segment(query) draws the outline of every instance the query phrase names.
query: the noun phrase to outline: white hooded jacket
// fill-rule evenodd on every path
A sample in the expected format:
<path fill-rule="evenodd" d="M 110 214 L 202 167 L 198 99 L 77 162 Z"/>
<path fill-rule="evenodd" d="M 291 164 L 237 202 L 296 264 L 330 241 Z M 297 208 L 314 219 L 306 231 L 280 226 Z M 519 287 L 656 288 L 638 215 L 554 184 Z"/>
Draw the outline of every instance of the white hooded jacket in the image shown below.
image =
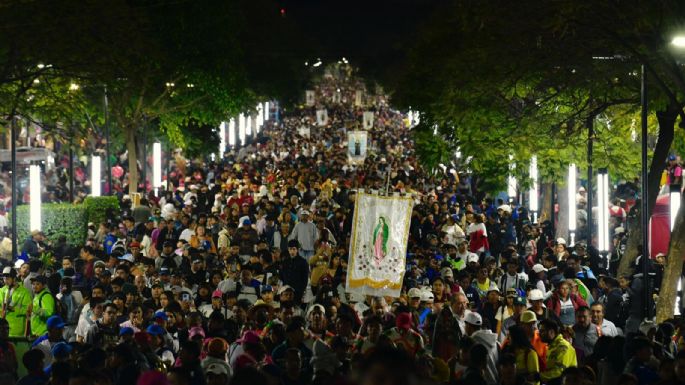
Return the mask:
<path fill-rule="evenodd" d="M 471 337 L 475 342 L 484 346 L 488 349 L 487 367 L 484 373 L 484 377 L 488 385 L 494 385 L 498 383 L 498 375 L 497 366 L 499 350 L 497 339 L 497 335 L 487 328 L 486 330 L 479 330 L 472 334 Z"/>

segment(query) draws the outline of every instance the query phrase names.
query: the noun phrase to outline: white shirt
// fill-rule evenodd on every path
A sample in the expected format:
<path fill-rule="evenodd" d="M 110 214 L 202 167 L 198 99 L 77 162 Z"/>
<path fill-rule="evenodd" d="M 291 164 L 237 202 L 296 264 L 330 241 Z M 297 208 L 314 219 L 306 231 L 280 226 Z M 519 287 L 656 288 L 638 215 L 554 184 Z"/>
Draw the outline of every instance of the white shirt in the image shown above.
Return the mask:
<path fill-rule="evenodd" d="M 619 332 L 614 323 L 606 319 L 603 319 L 602 323 L 600 326 L 601 332 L 603 336 L 608 336 L 613 337 L 623 334 Z"/>
<path fill-rule="evenodd" d="M 190 243 L 191 238 L 194 234 L 195 236 L 195 231 L 188 228 L 187 228 L 185 229 L 184 229 L 179 237 L 180 240 L 183 240 L 187 242 L 188 243 Z"/>

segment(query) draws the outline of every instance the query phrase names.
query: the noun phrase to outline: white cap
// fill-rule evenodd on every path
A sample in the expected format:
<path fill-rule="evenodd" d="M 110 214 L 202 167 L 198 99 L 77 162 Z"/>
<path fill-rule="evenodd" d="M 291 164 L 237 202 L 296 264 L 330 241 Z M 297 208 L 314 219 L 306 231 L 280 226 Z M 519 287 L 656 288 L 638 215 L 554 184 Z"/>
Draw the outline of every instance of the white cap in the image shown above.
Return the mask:
<path fill-rule="evenodd" d="M 15 269 L 20 269 L 23 264 L 28 263 L 25 260 L 21 259 L 17 259 L 14 265 Z"/>
<path fill-rule="evenodd" d="M 482 326 L 483 323 L 482 318 L 480 314 L 475 312 L 469 312 L 465 317 L 464 322 L 475 326 Z"/>
<path fill-rule="evenodd" d="M 434 295 L 431 291 L 427 290 L 424 290 L 421 294 L 421 301 L 423 302 L 427 302 L 432 303 L 434 300 Z"/>
<path fill-rule="evenodd" d="M 625 231 L 624 227 L 621 226 L 614 228 L 614 232 L 616 235 L 625 233 Z"/>
<path fill-rule="evenodd" d="M 314 304 L 307 310 L 306 317 L 308 318 L 313 311 L 317 309 L 322 313 L 325 315 L 326 313 L 325 308 L 320 304 Z"/>
<path fill-rule="evenodd" d="M 535 273 L 539 273 L 544 271 L 545 272 L 549 270 L 542 265 L 540 264 L 535 264 L 532 268 L 532 269 Z"/>
<path fill-rule="evenodd" d="M 532 289 L 529 294 L 528 299 L 530 301 L 543 300 L 544 298 L 544 296 L 541 290 L 537 289 Z"/>
<path fill-rule="evenodd" d="M 556 241 L 557 244 L 561 244 L 565 245 L 567 244 L 565 239 L 560 237 Z"/>
<path fill-rule="evenodd" d="M 287 285 L 284 285 L 280 287 L 277 293 L 279 296 L 283 293 L 288 290 L 294 290 L 291 286 Z"/>
<path fill-rule="evenodd" d="M 135 261 L 133 255 L 129 253 L 123 255 L 118 258 L 119 260 L 123 260 L 127 261 L 131 263 L 134 263 Z"/>
<path fill-rule="evenodd" d="M 578 192 L 585 192 L 586 190 L 585 188 L 581 186 L 581 187 L 578 188 Z"/>
<path fill-rule="evenodd" d="M 4 275 L 10 274 L 12 272 L 12 268 L 9 266 L 5 266 L 2 272 L 3 276 Z"/>
<path fill-rule="evenodd" d="M 444 267 L 440 272 L 440 273 L 443 278 L 448 277 L 454 277 L 454 275 L 452 269 L 449 267 Z"/>
<path fill-rule="evenodd" d="M 420 298 L 422 297 L 421 292 L 421 290 L 417 288 L 411 288 L 408 292 L 408 298 Z"/>
<path fill-rule="evenodd" d="M 498 207 L 497 210 L 502 210 L 509 213 L 512 213 L 512 209 L 510 205 L 505 204 Z"/>
<path fill-rule="evenodd" d="M 300 213 L 300 215 L 311 215 L 309 211 L 307 210 L 302 210 Z"/>
<path fill-rule="evenodd" d="M 474 253 L 470 253 L 467 257 L 466 262 L 468 263 L 475 262 L 479 262 L 479 257 Z"/>

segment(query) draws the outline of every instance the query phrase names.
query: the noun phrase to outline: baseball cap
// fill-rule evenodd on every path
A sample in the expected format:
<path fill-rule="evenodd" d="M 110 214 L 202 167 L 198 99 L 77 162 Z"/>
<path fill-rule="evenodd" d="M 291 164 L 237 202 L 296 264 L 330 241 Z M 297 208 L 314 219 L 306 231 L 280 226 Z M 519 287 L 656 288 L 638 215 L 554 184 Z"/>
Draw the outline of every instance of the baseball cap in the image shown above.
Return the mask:
<path fill-rule="evenodd" d="M 130 335 L 128 334 L 133 335 L 134 333 L 134 329 L 130 327 L 122 327 L 119 332 L 119 336 Z"/>
<path fill-rule="evenodd" d="M 58 328 L 56 329 L 61 329 L 65 327 L 65 324 L 62 318 L 63 317 L 57 316 L 59 315 L 55 315 L 48 318 L 47 323 L 47 328 L 49 329 Z"/>
<path fill-rule="evenodd" d="M 204 328 L 199 327 L 195 326 L 197 327 L 192 327 L 189 331 L 189 338 L 191 339 L 195 337 L 200 336 L 203 338 L 205 337 L 205 333 L 203 329 Z"/>
<path fill-rule="evenodd" d="M 434 300 L 434 294 L 430 291 L 428 290 L 426 290 L 421 293 L 421 301 L 424 302 L 432 303 Z"/>
<path fill-rule="evenodd" d="M 147 333 L 153 336 L 159 336 L 164 334 L 164 329 L 160 326 L 156 324 L 151 324 L 153 325 L 148 326 L 146 330 Z"/>
<path fill-rule="evenodd" d="M 556 241 L 557 244 L 561 244 L 566 245 L 566 241 L 565 239 L 560 237 Z"/>
<path fill-rule="evenodd" d="M 536 314 L 533 311 L 527 310 L 521 314 L 520 321 L 521 323 L 525 323 L 536 322 L 537 320 Z"/>
<path fill-rule="evenodd" d="M 527 302 L 525 297 L 517 296 L 514 300 L 514 305 L 518 305 L 525 306 L 527 305 Z"/>
<path fill-rule="evenodd" d="M 476 254 L 472 253 L 468 255 L 466 262 L 469 263 L 474 262 L 478 263 L 479 262 L 479 258 Z"/>
<path fill-rule="evenodd" d="M 273 292 L 273 287 L 270 285 L 262 285 L 261 290 L 262 293 L 269 292 Z"/>
<path fill-rule="evenodd" d="M 452 269 L 448 267 L 444 267 L 441 271 L 441 276 L 444 278 L 448 277 L 452 277 L 453 279 L 454 275 Z"/>
<path fill-rule="evenodd" d="M 669 155 L 668 159 L 669 161 L 673 161 L 677 160 L 676 156 L 674 154 L 670 154 L 672 155 Z"/>
<path fill-rule="evenodd" d="M 246 331 L 242 336 L 241 338 L 236 341 L 237 342 L 243 344 L 248 343 L 252 344 L 256 344 L 261 342 L 261 339 L 258 333 L 254 331 Z"/>
<path fill-rule="evenodd" d="M 212 294 L 212 298 L 222 298 L 223 296 L 223 292 L 221 290 L 217 289 L 215 290 L 214 290 Z"/>
<path fill-rule="evenodd" d="M 510 288 L 506 290 L 506 297 L 514 297 L 518 296 L 515 288 Z"/>
<path fill-rule="evenodd" d="M 320 304 L 314 304 L 307 310 L 306 317 L 308 318 L 313 311 L 318 310 L 325 315 L 326 313 L 325 308 Z"/>
<path fill-rule="evenodd" d="M 133 255 L 129 253 L 128 253 L 119 257 L 118 259 L 123 261 L 127 261 L 131 263 L 134 263 L 135 261 Z"/>
<path fill-rule="evenodd" d="M 67 355 L 73 350 L 73 346 L 65 342 L 59 342 L 52 346 L 51 351 L 52 355 L 55 357 L 59 357 Z"/>
<path fill-rule="evenodd" d="M 284 286 L 280 287 L 277 293 L 279 296 L 283 293 L 288 290 L 290 290 L 294 292 L 294 290 L 291 286 L 287 285 L 282 285 Z"/>
<path fill-rule="evenodd" d="M 528 297 L 530 301 L 543 300 L 544 298 L 544 296 L 541 290 L 537 289 L 532 289 L 530 292 Z"/>
<path fill-rule="evenodd" d="M 16 277 L 17 275 L 16 271 L 9 266 L 8 266 L 3 269 L 2 274 L 3 277 Z"/>
<path fill-rule="evenodd" d="M 161 268 L 160 269 L 160 275 L 169 275 L 170 273 L 170 269 L 167 267 L 163 267 Z"/>
<path fill-rule="evenodd" d="M 496 291 L 496 292 L 500 293 L 500 291 L 497 285 L 493 282 L 491 282 L 489 289 L 488 287 L 488 292 Z"/>
<path fill-rule="evenodd" d="M 106 268 L 106 265 L 104 261 L 99 260 L 94 263 L 94 268 L 100 267 L 105 268 Z"/>
<path fill-rule="evenodd" d="M 411 298 L 421 298 L 421 290 L 417 288 L 413 288 L 408 291 L 408 297 Z"/>
<path fill-rule="evenodd" d="M 532 269 L 535 273 L 539 273 L 545 271 L 545 272 L 549 270 L 542 265 L 540 264 L 535 264 L 532 268 Z"/>
<path fill-rule="evenodd" d="M 483 320 L 482 322 L 482 318 L 480 314 L 475 312 L 470 312 L 468 313 L 467 313 L 464 319 L 464 322 L 475 326 L 482 326 Z"/>
<path fill-rule="evenodd" d="M 213 363 L 208 366 L 205 371 L 206 374 L 220 375 L 224 375 L 227 376 L 228 374 L 226 367 L 217 363 Z"/>
<path fill-rule="evenodd" d="M 398 328 L 407 330 L 412 328 L 412 317 L 411 313 L 405 312 L 401 312 L 403 313 L 398 314 L 396 318 L 396 325 Z"/>
<path fill-rule="evenodd" d="M 310 215 L 311 213 L 307 210 L 302 210 L 300 213 L 300 215 Z"/>
<path fill-rule="evenodd" d="M 153 319 L 160 319 L 166 321 L 168 321 L 168 317 L 166 313 L 163 311 L 157 311 L 154 315 Z"/>
<path fill-rule="evenodd" d="M 39 275 L 30 279 L 31 282 L 39 282 L 45 285 L 46 283 L 47 285 L 47 277 L 43 275 Z"/>

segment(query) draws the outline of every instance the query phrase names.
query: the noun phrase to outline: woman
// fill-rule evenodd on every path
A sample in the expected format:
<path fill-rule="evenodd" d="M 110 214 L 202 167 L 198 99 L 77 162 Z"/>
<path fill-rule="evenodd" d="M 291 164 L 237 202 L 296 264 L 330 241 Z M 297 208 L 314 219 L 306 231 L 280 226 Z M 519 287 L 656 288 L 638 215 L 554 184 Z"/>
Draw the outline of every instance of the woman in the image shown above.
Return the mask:
<path fill-rule="evenodd" d="M 489 251 L 489 245 L 487 235 L 487 230 L 484 223 L 484 215 L 480 214 L 474 214 L 474 222 L 470 224 L 467 229 L 467 235 L 469 239 L 469 251 L 480 254 L 484 252 Z"/>
<path fill-rule="evenodd" d="M 588 306 L 586 302 L 579 296 L 571 293 L 571 288 L 568 281 L 563 281 L 558 284 L 558 287 L 546 304 L 547 308 L 556 315 L 564 326 L 572 326 L 575 322 L 575 311 L 581 306 Z"/>
<path fill-rule="evenodd" d="M 434 303 L 439 303 L 441 304 L 447 302 L 448 298 L 447 290 L 446 292 L 445 287 L 445 283 L 441 277 L 438 277 L 433 280 L 432 285 L 432 291 L 434 295 Z"/>
<path fill-rule="evenodd" d="M 507 289 L 505 301 L 504 303 L 497 311 L 495 318 L 497 321 L 497 326 L 496 331 L 498 335 L 501 333 L 502 327 L 503 322 L 514 314 L 513 304 L 514 300 L 517 296 L 516 289 L 512 288 Z"/>
<path fill-rule="evenodd" d="M 128 320 L 120 324 L 120 328 L 129 327 L 133 329 L 135 333 L 139 332 L 144 329 L 143 324 L 143 311 L 141 305 L 137 303 L 129 305 L 128 312 Z"/>
<path fill-rule="evenodd" d="M 201 247 L 205 250 L 210 254 L 216 254 L 216 247 L 212 237 L 207 235 L 206 231 L 206 227 L 203 225 L 198 225 L 195 230 L 195 234 L 191 236 L 190 241 L 191 247 L 195 248 L 199 248 Z"/>
<path fill-rule="evenodd" d="M 337 287 L 343 280 L 344 274 L 344 270 L 342 264 L 340 255 L 337 250 L 330 259 L 327 271 L 327 274 L 333 278 L 333 287 Z"/>
<path fill-rule="evenodd" d="M 509 349 L 516 357 L 516 372 L 517 376 L 524 376 L 526 380 L 532 383 L 539 384 L 539 374 L 540 370 L 539 359 L 537 354 L 525 332 L 520 326 L 516 325 L 509 328 L 509 339 L 510 345 L 505 349 Z"/>

